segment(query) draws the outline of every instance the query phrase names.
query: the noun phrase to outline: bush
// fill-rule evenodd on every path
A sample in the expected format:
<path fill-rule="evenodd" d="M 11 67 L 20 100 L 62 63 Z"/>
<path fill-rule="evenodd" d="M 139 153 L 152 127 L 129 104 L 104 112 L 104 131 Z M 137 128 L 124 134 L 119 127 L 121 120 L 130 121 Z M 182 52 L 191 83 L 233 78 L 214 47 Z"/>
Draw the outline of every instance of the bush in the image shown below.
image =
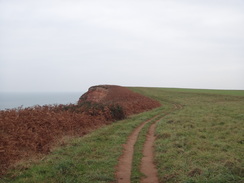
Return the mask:
<path fill-rule="evenodd" d="M 110 105 L 109 108 L 111 112 L 112 117 L 116 120 L 120 120 L 125 119 L 126 116 L 124 111 L 122 107 L 121 106 L 117 104 L 112 104 L 114 105 Z"/>

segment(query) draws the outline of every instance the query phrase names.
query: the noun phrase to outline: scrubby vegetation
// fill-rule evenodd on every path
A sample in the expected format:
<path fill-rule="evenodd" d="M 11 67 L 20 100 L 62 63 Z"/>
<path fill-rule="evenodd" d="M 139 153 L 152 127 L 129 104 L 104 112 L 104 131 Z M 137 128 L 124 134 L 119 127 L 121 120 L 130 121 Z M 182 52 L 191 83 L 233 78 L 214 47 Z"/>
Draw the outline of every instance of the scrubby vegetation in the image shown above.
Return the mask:
<path fill-rule="evenodd" d="M 161 109 L 155 109 L 152 111 L 132 116 L 125 120 L 102 127 L 82 137 L 78 138 L 64 139 L 64 144 L 61 146 L 56 148 L 45 157 L 37 160 L 31 158 L 26 161 L 16 164 L 14 169 L 11 171 L 0 180 L 1 183 L 14 182 L 23 182 L 27 183 L 38 182 L 80 182 L 84 183 L 101 182 L 116 182 L 115 175 L 115 168 L 117 164 L 117 161 L 123 150 L 122 144 L 126 142 L 128 136 L 141 122 L 150 118 L 161 111 Z"/>
<path fill-rule="evenodd" d="M 108 106 L 86 103 L 83 105 L 58 105 L 38 106 L 26 108 L 22 108 L 0 111 L 1 137 L 0 145 L 1 149 L 0 163 L 1 165 L 1 171 L 5 170 L 9 165 L 20 159 L 31 155 L 34 153 L 45 153 L 49 152 L 53 142 L 57 140 L 60 137 L 66 135 L 77 135 L 81 136 L 92 130 L 116 120 L 121 119 L 123 112 L 119 117 L 119 112 L 115 116 L 114 113 L 113 106 Z M 120 112 L 124 111 L 117 111 Z"/>
<path fill-rule="evenodd" d="M 102 102 L 94 102 L 87 100 L 79 101 L 78 104 L 60 105 L 53 105 L 37 106 L 25 108 L 19 108 L 0 111 L 0 174 L 3 174 L 8 167 L 17 161 L 38 153 L 48 153 L 53 144 L 64 136 L 81 136 L 101 126 L 109 124 L 114 121 L 124 119 L 129 115 L 134 114 L 157 107 L 159 103 L 122 87 L 116 86 L 111 86 L 107 85 L 106 89 L 108 89 L 107 93 L 103 96 L 108 97 Z M 91 98 L 98 97 L 92 93 L 84 94 Z M 145 100 L 139 105 L 137 101 L 143 98 Z"/>

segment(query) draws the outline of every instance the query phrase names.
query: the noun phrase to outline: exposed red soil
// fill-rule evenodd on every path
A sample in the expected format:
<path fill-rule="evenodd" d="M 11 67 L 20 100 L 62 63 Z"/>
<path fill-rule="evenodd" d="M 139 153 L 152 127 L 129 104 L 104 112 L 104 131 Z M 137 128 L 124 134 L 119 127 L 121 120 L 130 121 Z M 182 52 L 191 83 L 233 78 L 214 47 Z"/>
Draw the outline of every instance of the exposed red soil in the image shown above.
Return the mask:
<path fill-rule="evenodd" d="M 87 93 L 86 93 L 80 98 L 79 103 L 86 101 L 94 102 L 98 102 L 104 104 L 112 104 L 116 103 L 117 104 L 123 108 L 126 115 L 127 116 L 138 113 L 155 108 L 160 106 L 160 103 L 156 101 L 144 96 L 137 93 L 133 92 L 127 88 L 113 85 L 100 85 L 102 86 L 97 86 L 91 87 Z"/>
<path fill-rule="evenodd" d="M 153 145 L 156 138 L 154 134 L 155 134 L 156 122 L 151 125 L 148 132 L 146 141 L 144 145 L 143 152 L 143 156 L 141 164 L 141 171 L 146 177 L 142 179 L 141 183 L 158 183 L 159 181 L 157 175 L 157 170 L 154 164 L 154 150 Z"/>
<path fill-rule="evenodd" d="M 52 144 L 55 144 L 55 141 L 65 135 L 77 135 L 82 136 L 90 131 L 119 119 L 121 119 L 127 116 L 155 108 L 161 106 L 158 102 L 129 90 L 129 89 L 117 86 L 104 85 L 100 86 L 91 87 L 88 92 L 81 97 L 77 105 L 72 104 L 68 105 L 36 106 L 22 109 L 0 110 L 0 175 L 4 173 L 12 165 L 23 158 L 27 158 L 34 154 L 43 153 L 48 153 Z"/>

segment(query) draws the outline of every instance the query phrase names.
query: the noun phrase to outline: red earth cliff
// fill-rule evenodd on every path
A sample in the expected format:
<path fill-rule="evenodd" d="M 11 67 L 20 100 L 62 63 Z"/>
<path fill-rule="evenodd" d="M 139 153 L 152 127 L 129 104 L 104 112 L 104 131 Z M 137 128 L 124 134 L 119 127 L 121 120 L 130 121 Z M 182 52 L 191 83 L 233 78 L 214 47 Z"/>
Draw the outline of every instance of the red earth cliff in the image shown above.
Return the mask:
<path fill-rule="evenodd" d="M 97 85 L 99 86 L 94 86 L 90 88 L 89 89 L 85 94 L 81 96 L 78 103 L 80 104 L 84 102 L 88 102 L 105 104 L 106 105 L 113 104 L 117 104 L 123 108 L 126 115 L 126 116 L 146 111 L 160 106 L 159 102 L 134 92 L 127 88 L 119 86 L 113 85 Z"/>

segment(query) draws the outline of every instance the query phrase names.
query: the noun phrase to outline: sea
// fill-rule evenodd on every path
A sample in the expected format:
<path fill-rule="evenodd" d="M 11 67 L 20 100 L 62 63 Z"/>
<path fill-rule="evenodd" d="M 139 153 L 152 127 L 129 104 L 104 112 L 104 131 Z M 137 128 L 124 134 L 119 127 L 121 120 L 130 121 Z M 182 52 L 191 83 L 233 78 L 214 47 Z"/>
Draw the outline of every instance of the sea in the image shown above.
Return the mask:
<path fill-rule="evenodd" d="M 16 92 L 0 92 L 0 110 L 3 110 L 17 108 L 23 107 L 21 108 L 32 107 L 38 105 L 42 106 L 44 105 L 65 104 L 76 104 L 78 101 L 80 97 L 84 92 L 37 92 L 33 93 L 27 92 L 29 93 L 21 92 L 22 93 Z"/>

